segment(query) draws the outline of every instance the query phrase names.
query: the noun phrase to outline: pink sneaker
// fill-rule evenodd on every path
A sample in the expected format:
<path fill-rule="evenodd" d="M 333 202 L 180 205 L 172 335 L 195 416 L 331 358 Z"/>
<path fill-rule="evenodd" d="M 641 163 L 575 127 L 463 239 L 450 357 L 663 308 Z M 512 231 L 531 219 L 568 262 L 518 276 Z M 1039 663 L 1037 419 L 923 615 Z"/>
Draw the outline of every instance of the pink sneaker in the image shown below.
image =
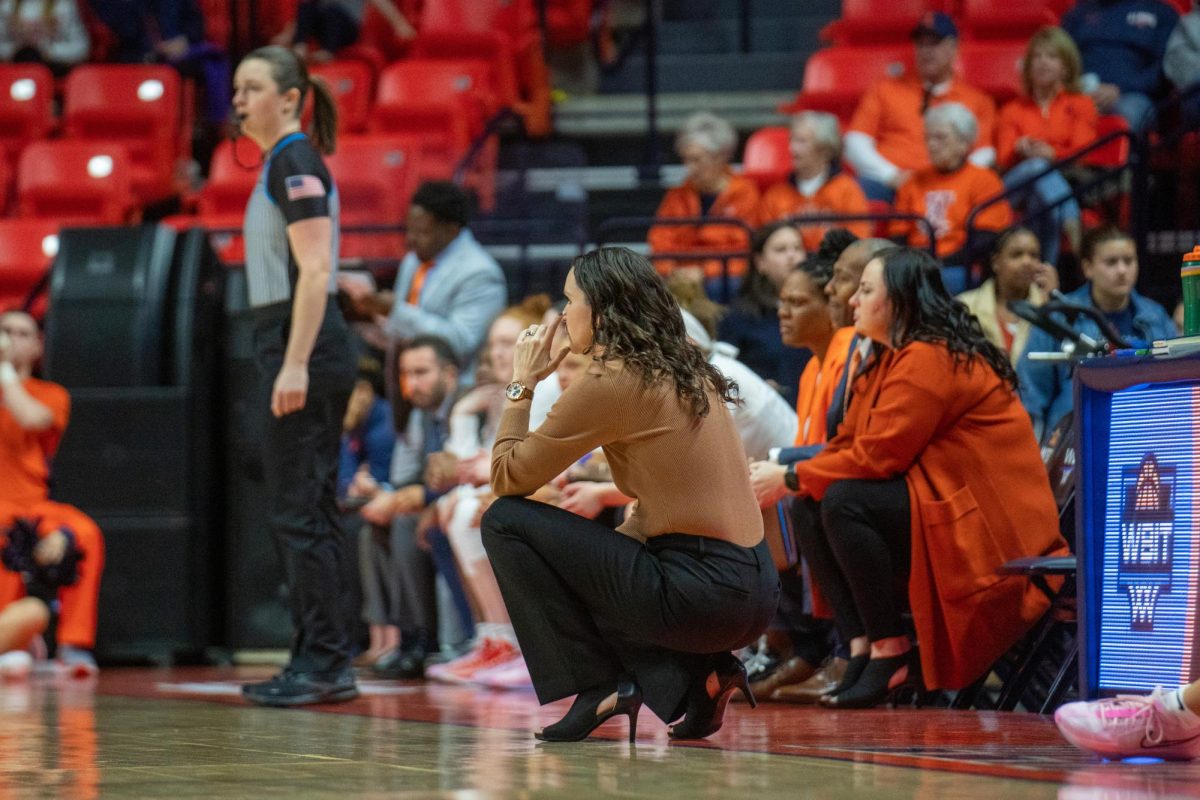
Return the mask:
<path fill-rule="evenodd" d="M 1175 760 L 1186 760 L 1200 757 L 1200 717 L 1186 710 L 1179 711 L 1167 706 L 1162 689 L 1157 687 L 1149 696 L 1123 696 L 1099 701 L 1070 703 L 1059 708 L 1055 714 L 1055 720 L 1060 731 L 1066 739 L 1076 746 L 1107 758 L 1121 758 L 1141 756 Z"/>
<path fill-rule="evenodd" d="M 479 670 L 474 674 L 472 682 L 476 684 L 487 688 L 508 690 L 523 689 L 533 689 L 533 684 L 526 663 L 520 653 L 516 652 L 512 658 L 505 662 L 487 669 Z"/>

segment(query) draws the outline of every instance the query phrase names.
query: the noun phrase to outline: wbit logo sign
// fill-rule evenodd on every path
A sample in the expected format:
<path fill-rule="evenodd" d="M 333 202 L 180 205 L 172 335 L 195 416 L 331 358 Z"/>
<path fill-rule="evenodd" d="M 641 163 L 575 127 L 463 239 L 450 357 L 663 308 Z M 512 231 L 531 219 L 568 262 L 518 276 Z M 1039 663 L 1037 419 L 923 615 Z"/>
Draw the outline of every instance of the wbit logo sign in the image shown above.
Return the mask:
<path fill-rule="evenodd" d="M 1160 465 L 1154 453 L 1147 453 L 1137 468 L 1127 467 L 1122 469 L 1122 508 L 1120 534 L 1120 558 L 1118 570 L 1118 585 L 1126 590 L 1130 599 L 1131 631 L 1154 631 L 1155 609 L 1159 594 L 1170 593 L 1172 581 L 1174 530 L 1174 498 L 1176 467 Z"/>

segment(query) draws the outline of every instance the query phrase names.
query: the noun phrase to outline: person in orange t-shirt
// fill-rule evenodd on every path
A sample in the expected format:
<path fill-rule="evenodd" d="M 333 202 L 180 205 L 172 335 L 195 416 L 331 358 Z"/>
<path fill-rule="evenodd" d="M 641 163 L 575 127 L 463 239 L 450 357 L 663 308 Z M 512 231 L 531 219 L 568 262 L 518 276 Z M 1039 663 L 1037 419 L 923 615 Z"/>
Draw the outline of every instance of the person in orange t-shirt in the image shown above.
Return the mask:
<path fill-rule="evenodd" d="M 971 210 L 982 202 L 1003 192 L 1003 185 L 996 173 L 967 162 L 967 155 L 976 134 L 976 122 L 970 110 L 958 103 L 938 105 L 925 113 L 925 137 L 931 166 L 917 171 L 900 187 L 895 203 L 896 211 L 924 216 L 932 225 L 936 236 L 936 254 L 948 264 L 959 265 L 968 263 L 971 254 L 963 250 L 969 245 L 967 223 Z M 1005 200 L 990 206 L 975 219 L 976 229 L 997 232 L 1011 225 L 1011 209 Z M 925 227 L 910 221 L 898 220 L 889 225 L 889 236 L 905 238 L 912 247 L 928 247 L 929 236 Z"/>
<path fill-rule="evenodd" d="M 892 201 L 897 189 L 913 171 L 929 166 L 923 144 L 923 115 L 929 109 L 945 103 L 959 103 L 971 110 L 977 121 L 977 137 L 973 140 L 971 162 L 986 168 L 994 163 L 995 152 L 992 146 L 995 106 L 989 95 L 966 84 L 954 75 L 953 67 L 958 47 L 958 31 L 950 17 L 942 12 L 929 12 L 911 32 L 915 50 L 915 73 L 883 78 L 868 90 L 856 109 L 845 138 L 846 160 L 854 169 L 868 199 Z"/>
<path fill-rule="evenodd" d="M 655 215 L 661 220 L 685 218 L 731 218 L 739 220 L 752 229 L 757 227 L 760 196 L 756 184 L 750 179 L 734 174 L 729 166 L 737 141 L 736 132 L 728 122 L 708 112 L 700 112 L 688 118 L 676 139 L 676 149 L 687 171 L 684 183 L 666 193 Z M 743 226 L 715 223 L 694 225 L 656 225 L 649 230 L 648 239 L 652 253 L 677 254 L 690 252 L 741 253 L 749 250 L 749 234 Z M 680 267 L 695 268 L 710 283 L 719 280 L 725 272 L 722 258 L 663 259 L 650 256 L 659 273 L 665 275 Z M 727 259 L 729 276 L 739 278 L 745 274 L 747 263 L 745 258 Z"/>
<path fill-rule="evenodd" d="M 50 501 L 48 487 L 49 465 L 68 423 L 70 398 L 63 386 L 31 377 L 32 369 L 42 355 L 42 343 L 35 319 L 21 311 L 0 314 L 0 454 L 0 532 L 8 531 L 20 518 L 36 524 L 39 542 L 32 555 L 40 567 L 60 563 L 74 550 L 81 554 L 75 583 L 58 588 L 61 609 L 57 632 L 59 658 L 74 676 L 85 677 L 97 671 L 91 651 L 95 643 L 98 596 L 104 561 L 104 547 L 100 529 L 86 514 L 71 506 Z M 0 568 L 0 609 L 26 595 L 22 575 Z"/>
<path fill-rule="evenodd" d="M 1012 100 L 1001 109 L 997 133 L 998 164 L 1005 170 L 1004 185 L 1009 188 L 1024 184 L 1047 169 L 1051 162 L 1094 141 L 1097 136 L 1098 114 L 1093 100 L 1080 91 L 1081 57 L 1073 41 L 1060 27 L 1044 27 L 1032 37 L 1023 60 L 1022 78 L 1025 95 Z M 1053 208 L 1041 214 L 1034 213 L 1025 221 L 1038 235 L 1044 259 L 1056 265 L 1061 237 L 1064 232 L 1077 253 L 1081 236 L 1080 207 L 1072 195 L 1072 187 L 1060 172 L 1053 171 L 1039 178 L 1025 191 L 1014 197 L 1014 204 L 1031 212 L 1041 208 Z"/>
<path fill-rule="evenodd" d="M 763 195 L 759 216 L 764 223 L 809 214 L 866 214 L 869 210 L 867 199 L 858 183 L 845 172 L 834 172 L 833 164 L 841 156 L 842 142 L 838 119 L 828 112 L 804 111 L 794 116 L 791 125 L 790 149 L 793 160 L 794 173 L 789 180 L 770 186 Z M 830 225 L 826 223 L 807 224 L 798 220 L 806 251 L 815 252 Z M 859 237 L 870 236 L 870 225 L 866 221 L 846 224 L 846 228 Z"/>

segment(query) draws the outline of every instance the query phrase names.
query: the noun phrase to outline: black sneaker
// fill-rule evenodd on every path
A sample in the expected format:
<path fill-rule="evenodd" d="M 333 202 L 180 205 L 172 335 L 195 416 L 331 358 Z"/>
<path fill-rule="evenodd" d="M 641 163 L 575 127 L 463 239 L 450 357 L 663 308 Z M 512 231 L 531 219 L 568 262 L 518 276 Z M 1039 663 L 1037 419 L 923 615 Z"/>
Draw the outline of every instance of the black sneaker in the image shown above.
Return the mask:
<path fill-rule="evenodd" d="M 412 680 L 424 678 L 426 651 L 422 646 L 408 650 L 396 650 L 384 656 L 372 666 L 371 670 L 377 677 L 391 679 Z"/>
<path fill-rule="evenodd" d="M 352 670 L 348 668 L 335 673 L 303 673 L 286 669 L 276 676 L 266 681 L 242 685 L 242 694 L 245 699 L 255 704 L 274 707 L 283 707 L 348 701 L 357 698 L 359 694 Z"/>

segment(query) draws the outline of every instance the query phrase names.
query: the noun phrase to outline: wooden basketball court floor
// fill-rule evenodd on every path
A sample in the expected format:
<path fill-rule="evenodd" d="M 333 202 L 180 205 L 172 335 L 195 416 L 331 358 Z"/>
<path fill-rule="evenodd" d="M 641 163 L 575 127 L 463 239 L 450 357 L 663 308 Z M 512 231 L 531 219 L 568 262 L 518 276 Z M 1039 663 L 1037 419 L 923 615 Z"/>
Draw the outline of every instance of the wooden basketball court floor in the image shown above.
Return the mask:
<path fill-rule="evenodd" d="M 664 725 L 643 709 L 636 746 L 627 744 L 625 718 L 605 723 L 593 741 L 548 745 L 532 739 L 531 730 L 559 718 L 567 702 L 540 709 L 532 694 L 412 682 L 364 681 L 362 698 L 350 703 L 292 711 L 246 706 L 237 695 L 240 682 L 268 675 L 268 668 L 241 668 L 111 669 L 86 682 L 38 675 L 29 683 L 0 685 L 0 798 L 341 798 L 585 798 L 606 796 L 636 798 L 1044 798 L 1118 800 L 1165 797 L 1200 797 L 1200 763 L 1108 763 L 1081 754 L 1059 737 L 1051 719 L 1030 714 L 926 710 L 842 711 L 764 704 L 755 711 L 733 704 L 721 733 L 706 742 L 679 744 L 668 741 Z"/>

